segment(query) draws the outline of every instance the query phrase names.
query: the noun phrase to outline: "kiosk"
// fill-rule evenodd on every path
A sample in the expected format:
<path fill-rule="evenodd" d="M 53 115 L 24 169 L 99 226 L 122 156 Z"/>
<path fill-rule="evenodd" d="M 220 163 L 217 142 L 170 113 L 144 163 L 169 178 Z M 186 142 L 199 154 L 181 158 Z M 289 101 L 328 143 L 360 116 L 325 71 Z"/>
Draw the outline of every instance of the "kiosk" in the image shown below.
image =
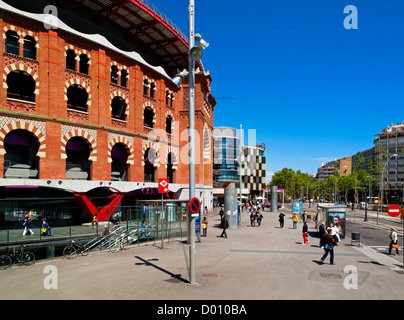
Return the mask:
<path fill-rule="evenodd" d="M 345 238 L 346 228 L 345 229 L 346 213 L 346 205 L 337 205 L 330 203 L 322 203 L 317 205 L 317 219 L 320 224 L 323 220 L 327 229 L 331 224 L 339 223 L 342 229 L 340 236 L 341 239 Z"/>

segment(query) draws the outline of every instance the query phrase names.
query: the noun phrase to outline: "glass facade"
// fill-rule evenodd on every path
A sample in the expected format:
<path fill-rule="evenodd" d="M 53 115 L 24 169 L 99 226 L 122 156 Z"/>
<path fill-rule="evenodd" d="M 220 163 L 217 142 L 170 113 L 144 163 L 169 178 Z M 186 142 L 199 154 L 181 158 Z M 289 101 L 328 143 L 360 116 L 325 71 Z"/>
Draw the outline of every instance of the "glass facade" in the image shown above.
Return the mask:
<path fill-rule="evenodd" d="M 216 185 L 227 182 L 239 182 L 239 139 L 237 136 L 237 130 L 231 128 L 221 127 L 219 128 L 215 128 L 214 133 L 214 162 L 213 171 L 214 175 L 213 178 Z"/>

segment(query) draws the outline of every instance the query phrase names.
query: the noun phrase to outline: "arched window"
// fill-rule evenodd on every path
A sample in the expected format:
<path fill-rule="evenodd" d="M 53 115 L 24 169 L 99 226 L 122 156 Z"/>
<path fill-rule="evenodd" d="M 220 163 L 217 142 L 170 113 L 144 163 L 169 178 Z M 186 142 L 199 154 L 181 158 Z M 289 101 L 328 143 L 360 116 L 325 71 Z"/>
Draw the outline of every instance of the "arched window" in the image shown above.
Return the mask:
<path fill-rule="evenodd" d="M 7 97 L 10 98 L 15 99 L 32 102 L 35 102 L 35 89 L 36 85 L 34 80 L 31 75 L 26 72 L 18 70 L 16 70 L 9 73 L 6 80 L 8 88 L 7 89 Z"/>
<path fill-rule="evenodd" d="M 156 160 L 156 153 L 153 148 L 148 148 L 145 153 L 144 156 L 144 164 L 145 162 L 144 169 L 144 182 L 155 182 L 155 169 L 154 164 Z"/>
<path fill-rule="evenodd" d="M 111 104 L 112 114 L 112 118 L 124 121 L 126 120 L 126 110 L 127 106 L 125 102 L 122 98 L 117 96 L 113 98 Z"/>
<path fill-rule="evenodd" d="M 123 69 L 121 71 L 121 86 L 126 87 L 127 87 L 127 78 L 128 74 L 127 70 Z"/>
<path fill-rule="evenodd" d="M 170 96 L 171 96 L 169 91 L 167 89 L 166 91 L 166 98 L 165 102 L 166 100 L 166 105 L 170 105 Z"/>
<path fill-rule="evenodd" d="M 154 82 L 151 82 L 150 87 L 150 97 L 153 98 L 154 98 L 155 95 L 156 85 Z"/>
<path fill-rule="evenodd" d="M 10 30 L 6 32 L 5 48 L 5 52 L 8 53 L 16 55 L 19 55 L 19 37 L 17 33 L 14 31 Z"/>
<path fill-rule="evenodd" d="M 87 55 L 85 54 L 81 54 L 80 57 L 79 68 L 79 72 L 84 74 L 88 75 L 89 64 L 89 59 Z"/>
<path fill-rule="evenodd" d="M 171 116 L 167 116 L 166 119 L 166 133 L 168 134 L 172 134 L 172 120 Z"/>
<path fill-rule="evenodd" d="M 154 114 L 153 110 L 149 107 L 146 107 L 144 110 L 144 126 L 151 128 L 153 128 L 154 123 L 153 122 Z"/>
<path fill-rule="evenodd" d="M 150 84 L 149 86 L 149 81 L 146 79 L 144 79 L 143 86 L 143 95 L 148 96 L 149 90 Z"/>
<path fill-rule="evenodd" d="M 117 66 L 113 65 L 112 67 L 111 65 L 111 83 L 118 84 L 118 70 Z"/>
<path fill-rule="evenodd" d="M 167 174 L 168 182 L 170 183 L 174 183 L 174 171 L 173 166 L 175 157 L 173 153 L 169 153 L 167 159 Z"/>
<path fill-rule="evenodd" d="M 17 129 L 9 132 L 4 139 L 4 148 L 6 152 L 4 156 L 4 178 L 25 178 L 27 179 L 38 178 L 39 158 L 36 156 L 39 149 L 39 141 L 31 132 L 21 129 Z"/>
<path fill-rule="evenodd" d="M 129 165 L 127 163 L 128 155 L 128 151 L 124 144 L 120 143 L 116 143 L 113 147 L 111 151 L 111 156 L 112 160 L 111 167 L 111 181 L 128 181 L 128 169 Z"/>
<path fill-rule="evenodd" d="M 89 158 L 91 151 L 90 145 L 84 138 L 80 137 L 73 137 L 66 143 L 66 156 L 67 154 L 66 163 L 66 179 L 81 180 L 90 180 L 91 161 L 87 159 Z"/>
<path fill-rule="evenodd" d="M 67 108 L 84 112 L 87 112 L 87 104 L 88 96 L 87 91 L 81 86 L 76 84 L 72 84 L 68 89 L 67 92 L 67 97 L 68 99 L 67 104 Z"/>
<path fill-rule="evenodd" d="M 66 69 L 67 69 L 71 70 L 76 71 L 76 54 L 74 50 L 70 49 L 69 48 L 66 52 Z"/>
<path fill-rule="evenodd" d="M 36 41 L 33 37 L 29 36 L 25 36 L 24 38 L 23 51 L 23 56 L 31 59 L 36 60 Z"/>

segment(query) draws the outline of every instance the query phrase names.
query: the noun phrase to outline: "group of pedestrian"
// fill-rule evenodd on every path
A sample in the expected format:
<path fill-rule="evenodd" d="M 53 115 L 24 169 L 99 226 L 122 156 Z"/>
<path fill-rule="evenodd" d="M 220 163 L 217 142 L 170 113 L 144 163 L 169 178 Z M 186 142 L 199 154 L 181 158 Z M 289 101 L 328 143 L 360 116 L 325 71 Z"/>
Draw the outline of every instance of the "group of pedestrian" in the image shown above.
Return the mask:
<path fill-rule="evenodd" d="M 43 217 L 42 219 L 41 228 L 40 232 L 41 236 L 51 236 L 51 227 L 49 222 L 46 217 Z M 27 216 L 26 214 L 23 224 L 24 230 L 23 228 L 22 234 L 23 236 L 28 235 L 34 235 L 34 233 L 31 227 L 31 220 L 28 214 Z"/>
<path fill-rule="evenodd" d="M 330 254 L 330 264 L 333 265 L 334 263 L 334 247 L 337 246 L 340 241 L 340 236 L 342 232 L 342 227 L 337 221 L 334 225 L 332 222 L 326 230 L 325 225 L 324 221 L 320 223 L 319 232 L 320 242 L 319 244 L 320 248 L 324 248 L 324 253 L 320 260 L 319 264 L 323 264 L 325 259 L 327 258 L 328 254 Z"/>
<path fill-rule="evenodd" d="M 252 209 L 250 215 L 251 227 L 255 227 L 257 223 L 258 227 L 262 224 L 261 223 L 263 218 L 263 216 L 258 206 L 258 209 Z"/>

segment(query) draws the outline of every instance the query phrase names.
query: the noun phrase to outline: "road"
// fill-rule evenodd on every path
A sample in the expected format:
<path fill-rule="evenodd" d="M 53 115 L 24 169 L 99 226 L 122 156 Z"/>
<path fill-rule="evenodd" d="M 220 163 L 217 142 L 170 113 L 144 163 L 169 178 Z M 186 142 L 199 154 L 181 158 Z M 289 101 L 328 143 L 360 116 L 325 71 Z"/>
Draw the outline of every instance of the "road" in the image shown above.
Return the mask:
<path fill-rule="evenodd" d="M 389 235 L 391 226 L 397 230 L 398 237 L 398 241 L 400 248 L 400 256 L 389 256 L 400 262 L 403 262 L 402 249 L 404 247 L 403 238 L 403 223 L 399 216 L 395 218 L 391 217 L 386 213 L 379 213 L 378 218 L 376 212 L 368 212 L 368 221 L 364 223 L 365 214 L 365 210 L 356 210 L 355 212 L 351 210 L 347 210 L 347 220 L 346 224 L 347 232 L 347 236 L 350 236 L 352 232 L 360 232 L 360 243 L 384 254 L 388 254 L 388 247 L 390 242 Z"/>
<path fill-rule="evenodd" d="M 403 223 L 400 217 L 392 218 L 385 212 L 377 214 L 377 212 L 369 211 L 367 212 L 368 221 L 364 222 L 365 214 L 365 210 L 358 210 L 360 209 L 352 210 L 347 208 L 346 213 L 346 237 L 351 238 L 352 233 L 356 232 L 360 233 L 360 243 L 380 253 L 388 255 L 388 247 L 390 242 L 389 235 L 391 226 L 396 229 L 398 236 L 398 241 L 400 248 L 400 252 L 398 256 L 390 255 L 389 257 L 393 258 L 400 263 L 403 263 L 402 247 L 404 247 L 403 238 Z M 316 207 L 309 208 L 308 204 L 304 204 L 302 209 L 308 212 L 316 212 Z M 285 211 L 291 212 L 292 204 L 285 204 Z"/>

